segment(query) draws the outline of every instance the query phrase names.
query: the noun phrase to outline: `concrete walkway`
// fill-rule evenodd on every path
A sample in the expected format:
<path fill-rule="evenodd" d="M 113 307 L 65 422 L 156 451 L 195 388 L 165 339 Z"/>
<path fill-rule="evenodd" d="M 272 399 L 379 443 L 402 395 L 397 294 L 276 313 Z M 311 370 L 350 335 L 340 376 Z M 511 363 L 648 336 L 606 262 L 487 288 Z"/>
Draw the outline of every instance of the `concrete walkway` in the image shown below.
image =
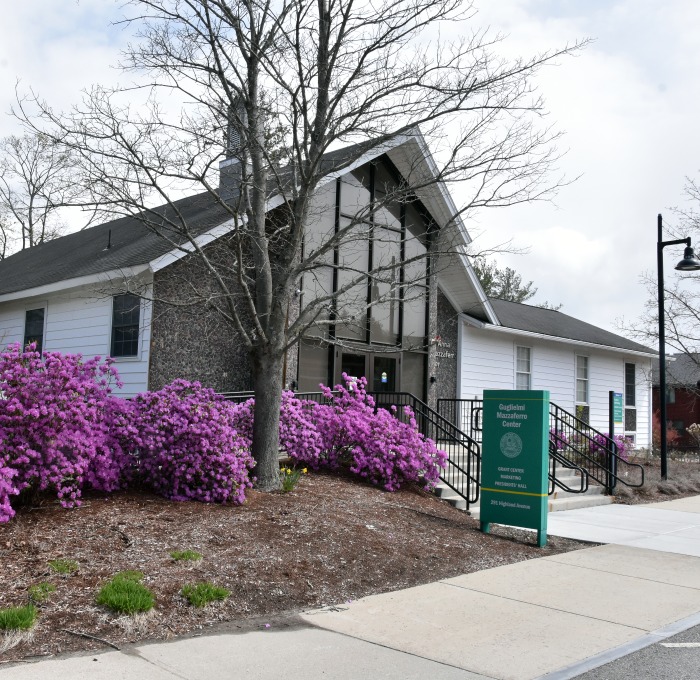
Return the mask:
<path fill-rule="evenodd" d="M 55 659 L 0 668 L 0 680 L 68 679 L 151 680 L 230 678 L 291 679 L 335 678 L 468 679 L 491 678 L 525 680 L 546 676 L 552 680 L 571 677 L 700 622 L 700 497 L 645 506 L 611 506 L 559 513 L 550 516 L 551 533 L 569 536 L 581 531 L 589 540 L 615 543 L 478 572 L 406 590 L 369 597 L 328 610 L 305 612 L 297 626 L 239 634 L 218 634 L 134 647 L 125 650 Z"/>

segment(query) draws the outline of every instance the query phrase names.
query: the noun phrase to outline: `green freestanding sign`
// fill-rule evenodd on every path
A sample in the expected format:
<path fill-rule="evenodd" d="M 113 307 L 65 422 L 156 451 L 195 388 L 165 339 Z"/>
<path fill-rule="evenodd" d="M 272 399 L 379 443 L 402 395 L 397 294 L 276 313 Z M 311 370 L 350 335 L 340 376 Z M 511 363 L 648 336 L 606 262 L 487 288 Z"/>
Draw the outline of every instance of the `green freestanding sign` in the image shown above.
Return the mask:
<path fill-rule="evenodd" d="M 546 546 L 548 480 L 549 404 L 549 391 L 485 390 L 483 406 L 482 483 L 481 489 L 480 516 L 481 530 L 488 534 L 491 522 L 536 529 L 538 532 L 538 546 Z"/>

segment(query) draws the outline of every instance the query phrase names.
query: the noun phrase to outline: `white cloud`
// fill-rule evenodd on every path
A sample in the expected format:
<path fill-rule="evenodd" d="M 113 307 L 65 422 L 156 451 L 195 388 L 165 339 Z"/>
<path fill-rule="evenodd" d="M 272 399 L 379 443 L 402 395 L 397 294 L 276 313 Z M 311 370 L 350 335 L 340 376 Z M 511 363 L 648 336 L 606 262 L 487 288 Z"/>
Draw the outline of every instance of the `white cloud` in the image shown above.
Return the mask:
<path fill-rule="evenodd" d="M 700 31 L 700 4 L 688 0 L 500 0 L 478 0 L 477 24 L 490 24 L 493 29 L 509 35 L 498 49 L 509 57 L 525 57 L 591 36 L 596 41 L 575 58 L 561 58 L 558 66 L 545 68 L 537 80 L 551 112 L 549 121 L 568 132 L 561 146 L 570 150 L 560 165 L 569 177 L 582 175 L 579 181 L 561 191 L 556 206 L 545 204 L 479 213 L 470 226 L 485 232 L 482 241 L 493 244 L 514 236 L 522 246 L 531 245 L 530 254 L 520 257 L 502 256 L 502 262 L 514 267 L 541 289 L 538 298 L 563 303 L 565 312 L 610 329 L 617 317 L 635 317 L 641 312 L 646 293 L 639 283 L 640 273 L 655 270 L 656 214 L 681 201 L 684 177 L 700 172 L 700 137 L 696 134 L 700 95 L 700 49 L 696 38 Z M 113 68 L 129 35 L 109 23 L 119 18 L 121 4 L 95 0 L 34 0 L 30 3 L 5 3 L 0 31 L 0 113 L 10 108 L 17 78 L 61 109 L 76 101 L 80 90 L 96 82 L 107 84 L 124 77 Z M 12 119 L 0 116 L 0 137 L 16 129 Z M 457 34 L 445 27 L 443 37 Z"/>

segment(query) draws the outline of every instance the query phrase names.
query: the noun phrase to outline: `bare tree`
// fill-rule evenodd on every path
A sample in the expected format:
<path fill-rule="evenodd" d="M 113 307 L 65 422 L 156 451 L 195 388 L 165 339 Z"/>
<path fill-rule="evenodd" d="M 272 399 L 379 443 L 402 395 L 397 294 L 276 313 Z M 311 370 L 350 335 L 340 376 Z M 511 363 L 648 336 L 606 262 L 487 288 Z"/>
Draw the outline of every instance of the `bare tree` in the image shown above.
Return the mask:
<path fill-rule="evenodd" d="M 688 356 L 683 362 L 684 372 L 688 372 L 688 362 L 694 363 L 700 371 L 700 278 L 697 272 L 685 273 L 676 271 L 671 267 L 667 267 L 664 275 L 665 339 L 666 345 L 670 350 Z M 686 178 L 684 193 L 689 203 L 685 206 L 671 209 L 672 219 L 664 222 L 669 239 L 691 237 L 696 249 L 700 240 L 700 187 L 694 179 Z M 640 279 L 647 290 L 645 310 L 640 319 L 630 322 L 620 321 L 620 328 L 647 346 L 658 346 L 659 337 L 658 328 L 658 272 L 645 272 Z M 683 250 L 671 253 L 667 248 L 668 257 L 679 261 Z M 695 391 L 700 398 L 700 387 L 689 383 L 688 389 Z M 672 364 L 667 368 L 673 376 Z"/>
<path fill-rule="evenodd" d="M 379 0 L 370 4 L 344 0 L 131 0 L 128 23 L 139 26 L 139 40 L 125 53 L 123 68 L 146 78 L 141 85 L 115 90 L 94 87 L 69 115 L 59 115 L 37 100 L 51 135 L 79 158 L 94 203 L 116 216 L 131 215 L 196 260 L 214 285 L 205 289 L 190 281 L 192 299 L 221 315 L 247 351 L 255 381 L 255 426 L 253 447 L 259 488 L 278 488 L 278 427 L 284 354 L 311 325 L 352 320 L 352 293 L 373 282 L 382 300 L 409 292 L 409 281 L 397 281 L 398 262 L 381 261 L 369 271 L 345 258 L 343 284 L 297 301 L 300 277 L 317 274 L 343 246 L 367 239 L 367 217 L 391 203 L 405 204 L 437 184 L 459 185 L 460 204 L 432 248 L 454 249 L 449 226 L 474 209 L 549 198 L 562 180 L 550 176 L 558 157 L 556 131 L 541 123 L 543 104 L 530 81 L 539 69 L 580 48 L 579 44 L 508 62 L 495 53 L 501 38 L 474 27 L 474 8 L 461 0 Z M 399 138 L 428 144 L 435 153 L 426 166 L 417 163 L 399 184 L 314 244 L 304 233 L 317 208 L 313 200 L 328 178 L 352 167 L 363 155 L 383 149 Z M 194 190 L 208 194 L 233 226 L 219 248 L 206 247 L 174 199 Z M 159 91 L 184 104 L 177 114 L 155 99 Z M 216 165 L 228 155 L 220 190 Z M 149 95 L 145 107 L 137 108 L 132 102 L 141 92 Z M 463 36 L 450 42 L 440 38 L 442 29 Z M 356 304 L 367 305 L 361 294 Z"/>
<path fill-rule="evenodd" d="M 0 210 L 3 218 L 2 225 L 0 256 L 4 257 L 15 243 L 26 249 L 57 237 L 61 230 L 60 209 L 74 202 L 78 192 L 72 158 L 69 151 L 50 137 L 39 132 L 33 132 L 22 136 L 8 136 L 0 141 Z"/>

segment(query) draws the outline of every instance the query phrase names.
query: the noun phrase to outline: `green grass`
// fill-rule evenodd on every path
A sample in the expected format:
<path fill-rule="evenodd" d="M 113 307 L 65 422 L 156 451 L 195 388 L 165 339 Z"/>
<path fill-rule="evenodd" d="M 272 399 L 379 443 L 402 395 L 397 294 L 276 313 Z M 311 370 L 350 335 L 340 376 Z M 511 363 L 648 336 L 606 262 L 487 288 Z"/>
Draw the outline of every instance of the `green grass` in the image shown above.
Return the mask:
<path fill-rule="evenodd" d="M 69 559 L 56 559 L 49 562 L 48 564 L 51 570 L 55 573 L 65 575 L 69 575 L 78 571 L 79 566 L 77 561 Z"/>
<path fill-rule="evenodd" d="M 28 588 L 29 597 L 33 602 L 38 603 L 48 600 L 50 594 L 56 591 L 56 586 L 48 582 L 41 582 L 41 583 L 33 585 Z"/>
<path fill-rule="evenodd" d="M 153 608 L 155 600 L 152 592 L 139 581 L 143 578 L 142 572 L 132 571 L 125 571 L 117 574 L 106 584 L 101 589 L 96 598 L 97 603 L 107 607 L 115 612 L 130 615 L 149 611 Z"/>
<path fill-rule="evenodd" d="M 174 551 L 170 552 L 170 556 L 176 561 L 198 561 L 202 560 L 202 554 L 198 552 L 190 550 L 186 550 L 182 551 Z"/>
<path fill-rule="evenodd" d="M 21 607 L 13 607 L 0 610 L 0 630 L 27 630 L 31 628 L 36 620 L 37 610 L 33 604 L 29 604 Z"/>
<path fill-rule="evenodd" d="M 132 570 L 125 570 L 118 573 L 114 575 L 113 579 L 118 579 L 130 581 L 139 583 L 144 577 L 144 573 L 140 571 Z"/>
<path fill-rule="evenodd" d="M 216 586 L 207 582 L 203 582 L 198 584 L 189 584 L 183 587 L 181 593 L 194 607 L 203 607 L 207 604 L 214 601 L 220 601 L 225 599 L 230 595 L 230 591 L 224 588 Z"/>

